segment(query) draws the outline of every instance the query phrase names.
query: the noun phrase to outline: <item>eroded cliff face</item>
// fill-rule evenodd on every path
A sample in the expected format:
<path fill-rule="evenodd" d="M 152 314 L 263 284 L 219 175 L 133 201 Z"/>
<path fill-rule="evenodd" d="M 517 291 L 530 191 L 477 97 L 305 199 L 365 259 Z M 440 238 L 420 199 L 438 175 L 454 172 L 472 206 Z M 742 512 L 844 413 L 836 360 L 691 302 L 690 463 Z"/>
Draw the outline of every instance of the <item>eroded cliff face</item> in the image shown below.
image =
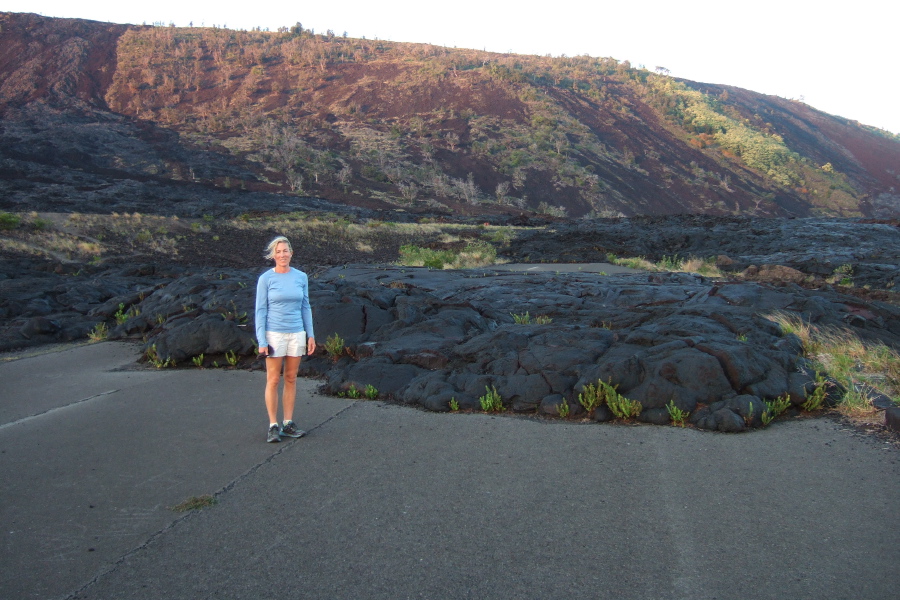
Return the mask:
<path fill-rule="evenodd" d="M 532 57 L 315 35 L 305 32 L 245 32 L 213 29 L 140 27 L 3 12 L 0 16 L 1 209 L 34 209 L 43 199 L 35 181 L 54 185 L 54 196 L 73 208 L 84 201 L 95 207 L 97 189 L 151 187 L 152 204 L 176 214 L 188 195 L 213 205 L 224 190 L 249 206 L 278 204 L 267 196 L 314 196 L 341 204 L 453 215 L 516 213 L 526 210 L 569 216 L 697 213 L 772 216 L 836 215 L 889 217 L 898 213 L 897 179 L 900 145 L 896 138 L 797 103 L 736 88 L 673 80 L 609 59 Z M 706 121 L 687 119 L 679 112 L 686 101 L 707 112 Z M 746 137 L 747 149 L 726 143 L 721 132 L 730 127 Z"/>

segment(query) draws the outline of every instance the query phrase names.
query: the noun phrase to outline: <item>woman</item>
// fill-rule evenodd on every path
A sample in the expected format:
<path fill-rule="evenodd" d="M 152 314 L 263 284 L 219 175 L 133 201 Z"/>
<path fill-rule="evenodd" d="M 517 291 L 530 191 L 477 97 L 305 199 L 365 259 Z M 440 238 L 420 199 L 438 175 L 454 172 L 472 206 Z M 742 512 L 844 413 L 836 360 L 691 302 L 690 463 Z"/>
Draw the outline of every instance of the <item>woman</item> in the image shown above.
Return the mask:
<path fill-rule="evenodd" d="M 281 436 L 300 438 L 305 432 L 297 428 L 292 419 L 296 397 L 296 380 L 302 355 L 314 353 L 316 347 L 308 291 L 308 278 L 306 274 L 290 266 L 292 248 L 288 238 L 279 235 L 268 244 L 265 258 L 275 260 L 274 268 L 266 271 L 258 278 L 255 320 L 259 354 L 266 356 L 267 385 L 265 391 L 265 401 L 269 417 L 268 442 L 279 442 Z M 282 400 L 283 423 L 280 427 L 277 420 L 278 388 L 283 367 L 284 377 Z"/>

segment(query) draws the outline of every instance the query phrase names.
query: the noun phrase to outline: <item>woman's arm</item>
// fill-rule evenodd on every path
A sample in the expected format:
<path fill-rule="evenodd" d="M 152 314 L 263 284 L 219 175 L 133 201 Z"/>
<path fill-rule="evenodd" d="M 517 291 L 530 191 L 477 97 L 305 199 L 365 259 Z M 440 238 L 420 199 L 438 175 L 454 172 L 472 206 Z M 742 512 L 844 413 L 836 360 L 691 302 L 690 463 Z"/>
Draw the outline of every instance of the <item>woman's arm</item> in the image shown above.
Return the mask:
<path fill-rule="evenodd" d="M 314 332 L 312 314 L 309 298 L 309 294 L 308 277 L 303 273 L 303 297 L 300 304 L 300 310 L 304 328 L 308 339 L 314 339 L 315 335 Z"/>
<path fill-rule="evenodd" d="M 268 311 L 268 287 L 266 274 L 262 274 L 259 279 L 257 285 L 255 314 L 255 327 L 259 354 L 267 354 L 268 343 L 266 339 L 265 333 Z"/>

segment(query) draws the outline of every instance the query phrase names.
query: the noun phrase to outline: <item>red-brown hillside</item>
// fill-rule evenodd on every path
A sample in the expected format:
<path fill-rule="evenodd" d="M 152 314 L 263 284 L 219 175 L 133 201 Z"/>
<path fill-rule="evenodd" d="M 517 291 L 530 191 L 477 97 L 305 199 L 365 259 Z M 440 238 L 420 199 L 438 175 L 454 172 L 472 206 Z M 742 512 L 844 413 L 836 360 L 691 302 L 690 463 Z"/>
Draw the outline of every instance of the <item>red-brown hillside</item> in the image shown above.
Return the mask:
<path fill-rule="evenodd" d="M 130 27 L 125 25 L 103 24 L 75 19 L 47 19 L 31 14 L 0 14 L 0 110 L 43 99 L 62 100 L 76 98 L 95 106 L 106 107 L 103 97 L 112 80 L 115 64 L 118 38 Z"/>
<path fill-rule="evenodd" d="M 221 189 L 308 196 L 362 206 L 390 206 L 458 214 L 485 214 L 526 209 L 569 216 L 695 213 L 779 216 L 816 214 L 886 216 L 900 214 L 900 196 L 896 191 L 900 152 L 898 137 L 817 111 L 804 104 L 736 88 L 680 81 L 609 59 L 520 56 L 310 34 L 304 31 L 246 32 L 217 29 L 137 27 L 0 12 L 0 109 L 4 166 L 0 173 L 9 205 L 22 204 L 37 180 L 55 184 L 77 203 L 77 178 L 91 177 L 90 191 L 134 179 L 198 190 Z"/>

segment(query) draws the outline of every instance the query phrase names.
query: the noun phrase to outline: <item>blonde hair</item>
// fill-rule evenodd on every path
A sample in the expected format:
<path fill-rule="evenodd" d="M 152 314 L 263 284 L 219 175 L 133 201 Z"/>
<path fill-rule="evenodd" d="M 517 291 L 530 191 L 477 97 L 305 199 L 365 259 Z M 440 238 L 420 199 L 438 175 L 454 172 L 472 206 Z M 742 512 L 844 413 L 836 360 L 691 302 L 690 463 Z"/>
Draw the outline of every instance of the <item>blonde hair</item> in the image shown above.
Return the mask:
<path fill-rule="evenodd" d="M 291 253 L 293 253 L 292 246 L 289 240 L 284 236 L 277 236 L 269 242 L 266 248 L 267 253 L 263 258 L 270 259 L 274 259 L 275 255 L 275 251 L 279 243 L 285 243 Z"/>

